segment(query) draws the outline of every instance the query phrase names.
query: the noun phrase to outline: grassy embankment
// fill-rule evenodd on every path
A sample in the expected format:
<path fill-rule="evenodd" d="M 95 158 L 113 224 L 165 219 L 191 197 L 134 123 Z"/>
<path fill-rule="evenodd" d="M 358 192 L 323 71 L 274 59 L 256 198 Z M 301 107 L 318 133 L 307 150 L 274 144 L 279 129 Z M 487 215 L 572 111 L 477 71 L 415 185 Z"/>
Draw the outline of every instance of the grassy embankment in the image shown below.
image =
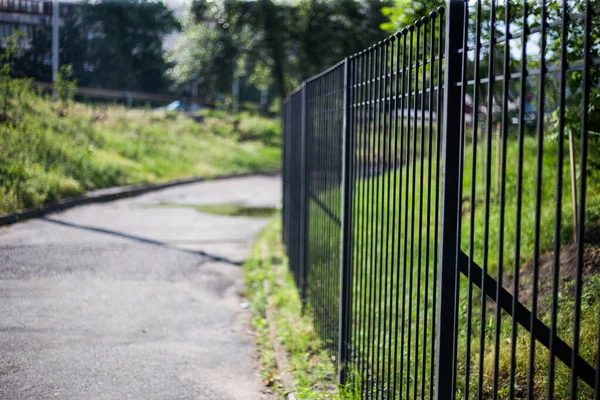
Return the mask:
<path fill-rule="evenodd" d="M 376 195 L 357 200 L 357 214 L 365 216 L 368 225 L 379 215 L 380 223 L 355 237 L 355 258 L 367 257 L 362 267 L 377 278 L 368 285 L 354 288 L 355 307 L 367 308 L 369 315 L 375 315 L 375 327 L 383 328 L 383 318 L 387 318 L 387 331 L 395 330 L 395 312 L 390 300 L 403 290 L 394 283 L 400 273 L 399 282 L 416 282 L 421 278 L 420 292 L 408 285 L 405 296 L 407 308 L 412 296 L 412 308 L 404 321 L 414 339 L 410 349 L 398 354 L 412 370 L 400 372 L 399 388 L 404 391 L 407 385 L 420 387 L 422 377 L 421 362 L 424 353 L 428 365 L 430 351 L 423 352 L 423 340 L 414 348 L 418 328 L 422 337 L 426 314 L 429 334 L 434 322 L 430 299 L 425 314 L 424 295 L 424 282 L 429 281 L 429 296 L 433 295 L 433 253 L 426 258 L 423 250 L 428 240 L 425 226 L 420 237 L 418 227 L 427 223 L 425 210 L 421 217 L 417 207 L 413 232 L 409 223 L 407 232 L 395 222 L 389 234 L 379 228 L 387 225 L 388 218 L 401 214 L 412 223 L 411 209 L 428 200 L 424 197 L 437 180 L 429 178 L 425 168 L 423 186 L 417 183 L 414 200 L 411 186 L 390 198 Z M 597 350 L 600 277 L 600 246 L 598 231 L 600 224 L 600 182 L 592 177 L 588 181 L 586 212 L 586 235 L 580 354 L 591 365 L 595 365 Z M 502 249 L 503 261 L 499 263 L 500 204 L 498 187 L 492 181 L 490 194 L 487 271 L 494 277 L 502 270 L 504 287 L 511 292 L 514 278 L 517 208 L 517 141 L 510 137 L 507 148 L 506 195 Z M 556 191 L 556 143 L 549 140 L 544 142 L 540 224 L 540 258 L 538 296 L 538 318 L 550 326 L 552 295 L 551 291 Z M 518 262 L 520 275 L 519 300 L 531 310 L 536 196 L 536 143 L 534 137 L 526 137 L 524 147 L 520 248 Z M 562 208 L 560 284 L 558 301 L 557 334 L 571 346 L 573 340 L 574 270 L 575 265 L 568 157 L 565 157 Z M 475 201 L 471 202 L 471 175 L 472 149 L 467 149 L 463 193 L 462 250 L 469 255 L 471 246 L 473 259 L 482 267 L 485 242 L 485 164 L 478 161 L 475 190 Z M 481 320 L 480 289 L 473 289 L 470 316 L 468 321 L 468 283 L 464 276 L 461 282 L 459 338 L 459 391 L 463 392 L 465 367 L 470 360 L 471 379 L 468 386 L 469 398 L 476 396 L 479 359 Z M 483 394 L 491 396 L 494 361 L 494 344 L 496 331 L 495 304 L 488 298 L 484 323 Z M 511 319 L 503 310 L 499 335 L 499 398 L 507 398 L 511 349 Z M 516 392 L 525 395 L 528 375 L 529 333 L 517 325 L 516 360 Z M 549 351 L 537 343 L 534 382 L 535 397 L 545 397 Z M 387 247 L 382 260 L 403 260 L 405 249 L 394 243 L 403 243 L 405 236 L 410 244 L 414 237 L 416 245 L 406 251 L 407 263 L 413 266 L 413 274 L 392 268 L 386 269 L 378 263 L 381 259 L 380 246 L 369 247 L 372 240 Z M 558 360 L 554 383 L 556 399 L 569 398 L 570 370 Z M 357 342 L 372 343 L 383 355 L 398 339 L 384 334 L 380 337 L 354 331 Z M 378 188 L 385 194 L 388 185 L 401 175 L 392 173 L 391 179 L 387 174 L 358 182 L 357 192 L 361 193 L 362 187 Z M 578 398 L 589 398 L 591 389 L 581 382 Z M 390 360 L 379 359 L 372 354 L 363 356 L 381 367 Z M 403 182 L 414 173 L 411 165 L 401 169 Z M 477 149 L 478 160 L 484 156 L 484 142 Z M 421 171 L 417 162 L 416 179 L 420 183 Z M 495 177 L 495 160 L 492 160 L 491 178 Z M 427 364 L 425 373 L 427 389 L 429 373 Z M 431 235 L 428 243 L 433 247 L 435 238 Z M 423 251 L 420 266 L 418 251 Z M 430 216 L 430 227 L 434 218 L 433 210 Z M 492 146 L 491 157 L 497 153 Z M 470 343 L 469 358 L 466 343 Z M 416 297 L 422 298 L 418 307 Z M 466 330 L 471 329 L 470 340 Z"/>
<path fill-rule="evenodd" d="M 277 170 L 280 164 L 280 130 L 278 121 L 244 113 L 237 115 L 216 111 L 205 111 L 205 122 L 197 123 L 184 116 L 166 112 L 157 112 L 147 109 L 129 109 L 118 106 L 92 106 L 75 103 L 56 103 L 19 83 L 12 92 L 7 107 L 6 119 L 0 123 L 0 213 L 33 207 L 95 189 L 120 185 L 151 183 L 192 176 L 210 177 L 222 174 Z"/>
<path fill-rule="evenodd" d="M 358 181 L 356 193 L 368 193 L 364 198 L 355 197 L 356 214 L 364 216 L 365 230 L 355 237 L 355 262 L 364 257 L 362 280 L 370 285 L 354 286 L 354 307 L 370 314 L 371 333 L 354 330 L 353 343 L 371 343 L 383 355 L 401 339 L 388 334 L 375 334 L 383 325 L 383 316 L 387 318 L 387 333 L 396 330 L 393 299 L 403 291 L 395 282 L 414 282 L 408 285 L 404 297 L 407 308 L 412 296 L 412 310 L 405 315 L 398 315 L 408 329 L 409 318 L 411 336 L 423 335 L 424 319 L 427 314 L 427 334 L 429 338 L 434 321 L 431 299 L 425 307 L 424 283 L 428 280 L 430 300 L 434 292 L 433 251 L 425 258 L 425 243 L 434 246 L 433 223 L 435 215 L 432 206 L 429 234 L 427 238 L 427 213 L 416 209 L 413 232 L 411 210 L 420 204 L 423 192 L 425 206 L 432 201 L 436 179 L 429 177 L 426 158 L 423 185 L 417 184 L 413 201 L 412 185 L 395 191 L 391 199 L 384 195 L 389 185 L 414 178 L 420 182 L 422 172 L 418 161 L 414 172 L 410 163 L 396 172 Z M 267 302 L 271 299 L 276 314 L 275 323 L 279 338 L 293 361 L 294 377 L 299 393 L 319 398 L 336 396 L 333 365 L 328 360 L 325 343 L 315 334 L 311 319 L 300 314 L 301 306 L 278 239 L 278 226 L 274 225 L 260 240 L 252 259 L 245 267 L 255 312 L 254 325 L 258 333 L 265 380 L 277 382 L 277 371 L 268 334 L 270 321 L 265 318 Z M 515 260 L 520 274 L 519 301 L 531 310 L 536 198 L 536 138 L 528 135 L 524 140 L 521 214 L 517 215 L 517 190 L 518 144 L 514 137 L 509 137 L 507 148 L 506 192 L 501 264 L 499 260 L 500 240 L 500 188 L 494 180 L 496 173 L 496 142 L 491 149 L 491 175 L 487 254 L 487 272 L 495 278 L 502 270 L 503 286 L 513 293 Z M 502 310 L 499 334 L 498 364 L 496 368 L 494 344 L 497 328 L 494 302 L 487 298 L 485 321 L 481 324 L 481 291 L 474 286 L 468 320 L 468 282 L 464 275 L 461 280 L 458 357 L 459 361 L 458 390 L 462 393 L 465 388 L 464 374 L 467 360 L 470 364 L 469 398 L 475 397 L 478 385 L 480 336 L 483 325 L 483 397 L 491 397 L 494 369 L 499 371 L 498 398 L 508 398 L 511 354 L 512 319 Z M 600 234 L 600 182 L 590 175 L 587 188 L 585 252 L 580 339 L 580 354 L 592 366 L 597 361 L 598 315 L 600 304 Z M 549 139 L 544 143 L 540 210 L 538 316 L 546 325 L 551 326 L 552 279 L 556 191 L 557 143 Z M 477 151 L 477 173 L 475 177 L 475 201 L 472 201 L 470 172 L 473 155 L 471 145 L 467 145 L 463 193 L 461 248 L 482 267 L 485 244 L 485 179 L 486 157 L 485 142 L 480 142 Z M 575 264 L 568 156 L 564 156 L 563 195 L 561 206 L 561 255 L 557 321 L 557 334 L 570 346 L 573 342 L 574 276 Z M 398 390 L 411 392 L 416 385 L 419 398 L 421 379 L 425 376 L 426 397 L 429 389 L 430 350 L 423 351 L 423 340 L 416 345 L 414 339 L 411 348 L 395 355 L 404 358 L 404 370 L 399 372 Z M 517 324 L 515 386 L 517 396 L 527 396 L 529 333 Z M 544 398 L 547 389 L 549 351 L 537 342 L 534 372 L 534 397 Z M 557 359 L 554 383 L 555 399 L 569 398 L 570 369 Z M 336 240 L 311 244 L 313 261 L 327 263 L 338 250 Z M 393 215 L 397 219 L 401 212 L 404 219 L 408 218 L 408 230 L 395 220 L 389 233 L 381 229 Z M 521 219 L 520 254 L 516 255 L 516 219 Z M 592 389 L 580 381 L 578 398 L 589 398 Z M 311 220 L 311 230 L 319 230 L 326 219 L 317 217 Z M 409 243 L 422 243 L 406 251 L 396 243 L 403 243 L 405 236 Z M 407 264 L 414 266 L 412 275 L 401 268 L 405 255 Z M 400 268 L 385 268 L 378 261 L 401 264 Z M 313 278 L 323 283 L 329 278 L 318 275 L 320 269 L 315 269 Z M 378 360 L 380 373 L 387 370 L 382 364 L 394 361 L 382 358 Z M 389 251 L 381 255 L 379 246 L 369 247 L 373 239 Z M 369 363 L 377 359 L 376 354 L 363 355 Z M 417 297 L 421 297 L 419 319 L 417 324 Z M 418 292 L 414 286 L 420 276 L 422 286 Z M 418 251 L 422 251 L 421 266 L 417 265 Z M 424 353 L 426 361 L 424 375 L 421 367 Z M 378 187 L 380 195 L 367 195 Z M 359 231 L 364 224 L 358 219 L 356 227 Z M 336 299 L 329 302 L 335 309 Z M 471 348 L 467 358 L 467 342 Z M 420 238 L 418 228 L 423 225 Z M 432 172 L 437 168 L 432 161 Z M 266 290 L 263 281 L 269 282 Z"/>
<path fill-rule="evenodd" d="M 250 301 L 253 314 L 252 325 L 257 335 L 259 359 L 262 366 L 261 374 L 264 382 L 280 395 L 285 395 L 285 390 L 293 390 L 299 399 L 353 399 L 351 388 L 339 391 L 336 384 L 336 368 L 328 357 L 326 348 L 315 332 L 311 318 L 302 312 L 302 305 L 292 276 L 289 271 L 284 249 L 281 240 L 281 227 L 280 218 L 276 218 L 260 236 L 256 243 L 251 256 L 244 266 L 245 277 L 247 286 L 246 295 Z M 275 352 L 281 347 L 288 364 L 288 370 L 282 370 L 283 366 L 277 364 Z M 291 375 L 292 387 L 283 387 L 280 376 L 285 373 Z M 275 346 L 272 340 L 271 330 L 275 332 L 279 346 Z"/>

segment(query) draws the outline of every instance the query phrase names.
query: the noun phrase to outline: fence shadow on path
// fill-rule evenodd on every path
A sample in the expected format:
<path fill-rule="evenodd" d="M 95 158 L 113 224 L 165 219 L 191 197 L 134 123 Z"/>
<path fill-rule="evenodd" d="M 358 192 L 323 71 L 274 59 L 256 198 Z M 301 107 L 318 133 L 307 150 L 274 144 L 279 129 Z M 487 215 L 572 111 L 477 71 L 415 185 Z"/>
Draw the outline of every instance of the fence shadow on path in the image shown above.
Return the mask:
<path fill-rule="evenodd" d="M 85 230 L 93 232 L 106 234 L 131 240 L 146 244 L 162 247 L 172 250 L 176 250 L 190 254 L 202 256 L 207 258 L 211 261 L 220 262 L 240 267 L 243 263 L 243 262 L 216 255 L 199 250 L 184 249 L 173 245 L 169 243 L 146 238 L 107 229 L 63 221 L 46 217 L 43 217 L 39 219 L 51 223 L 77 229 Z M 224 239 L 223 242 L 232 242 L 228 239 Z"/>

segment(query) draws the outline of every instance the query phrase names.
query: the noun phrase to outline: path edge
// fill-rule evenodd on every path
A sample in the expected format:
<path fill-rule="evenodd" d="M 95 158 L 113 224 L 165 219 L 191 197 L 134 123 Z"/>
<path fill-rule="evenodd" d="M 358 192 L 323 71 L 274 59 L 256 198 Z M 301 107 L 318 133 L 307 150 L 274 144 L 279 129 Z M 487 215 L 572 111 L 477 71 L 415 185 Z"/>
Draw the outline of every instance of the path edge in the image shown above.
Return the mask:
<path fill-rule="evenodd" d="M 0 226 L 5 226 L 33 218 L 38 218 L 51 213 L 87 204 L 94 203 L 108 202 L 120 199 L 138 196 L 143 194 L 168 188 L 178 186 L 195 183 L 238 178 L 253 176 L 273 176 L 279 174 L 279 170 L 272 171 L 252 172 L 234 174 L 211 176 L 213 177 L 196 177 L 180 179 L 159 183 L 140 185 L 119 186 L 95 190 L 82 195 L 70 197 L 38 207 L 26 209 L 8 213 L 0 214 Z"/>
<path fill-rule="evenodd" d="M 265 315 L 269 329 L 269 337 L 273 345 L 274 349 L 273 355 L 275 359 L 276 368 L 279 373 L 279 381 L 283 388 L 284 396 L 283 396 L 285 400 L 298 400 L 298 399 L 294 391 L 293 381 L 290 373 L 292 371 L 289 365 L 287 357 L 287 353 L 283 346 L 279 341 L 278 336 L 276 331 L 275 320 L 273 313 L 274 306 L 272 303 L 270 285 L 268 281 L 264 279 L 263 286 L 267 299 L 267 303 L 265 309 Z"/>

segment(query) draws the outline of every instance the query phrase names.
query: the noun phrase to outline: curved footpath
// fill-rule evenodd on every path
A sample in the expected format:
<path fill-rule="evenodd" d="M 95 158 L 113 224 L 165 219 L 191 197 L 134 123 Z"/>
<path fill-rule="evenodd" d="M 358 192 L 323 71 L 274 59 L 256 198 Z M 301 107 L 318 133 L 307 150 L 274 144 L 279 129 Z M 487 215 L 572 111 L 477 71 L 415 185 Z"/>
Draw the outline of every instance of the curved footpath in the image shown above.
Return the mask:
<path fill-rule="evenodd" d="M 254 176 L 184 185 L 109 203 L 86 205 L 0 229 L 0 399 L 205 399 L 209 400 L 236 399 L 250 400 L 268 398 L 258 375 L 253 346 L 249 333 L 249 311 L 240 308 L 241 264 L 250 251 L 253 238 L 268 221 L 264 219 L 220 216 L 202 213 L 184 205 L 235 203 L 259 206 L 275 206 L 280 200 L 280 178 L 276 176 Z"/>

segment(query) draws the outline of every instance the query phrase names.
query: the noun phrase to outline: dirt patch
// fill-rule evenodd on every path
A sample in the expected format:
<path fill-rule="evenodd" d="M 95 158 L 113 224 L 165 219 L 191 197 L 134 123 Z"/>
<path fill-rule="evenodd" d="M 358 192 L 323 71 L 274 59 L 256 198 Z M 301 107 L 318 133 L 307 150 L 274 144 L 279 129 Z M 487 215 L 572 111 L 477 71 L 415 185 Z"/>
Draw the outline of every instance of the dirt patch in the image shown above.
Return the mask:
<path fill-rule="evenodd" d="M 539 259 L 538 274 L 538 304 L 542 313 L 551 305 L 553 280 L 554 282 L 554 251 L 542 254 Z M 600 273 L 600 224 L 595 224 L 586 232 L 583 253 L 583 277 L 584 283 L 592 276 Z M 574 297 L 573 286 L 576 278 L 577 252 L 577 244 L 572 244 L 561 247 L 560 252 L 559 275 L 559 284 L 558 291 Z M 533 293 L 533 259 L 522 264 L 519 273 L 519 298 L 522 303 L 526 304 L 530 303 Z M 503 286 L 513 295 L 514 278 L 512 274 L 504 279 Z"/>

